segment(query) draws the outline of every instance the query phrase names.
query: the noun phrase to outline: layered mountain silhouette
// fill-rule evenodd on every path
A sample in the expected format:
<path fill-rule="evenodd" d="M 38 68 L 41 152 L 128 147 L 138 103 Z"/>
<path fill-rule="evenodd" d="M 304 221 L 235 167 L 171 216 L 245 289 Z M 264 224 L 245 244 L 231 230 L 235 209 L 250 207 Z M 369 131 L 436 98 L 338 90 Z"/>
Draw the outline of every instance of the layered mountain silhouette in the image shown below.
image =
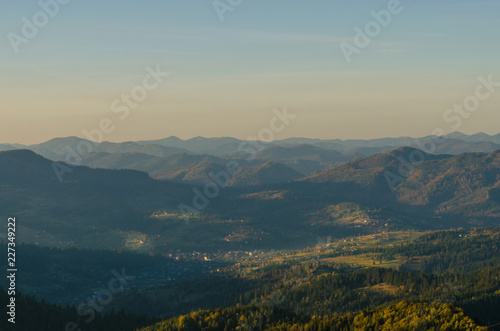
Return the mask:
<path fill-rule="evenodd" d="M 222 137 L 218 138 L 210 138 L 198 137 L 186 140 L 175 137 L 171 137 L 155 140 L 118 143 L 102 143 L 100 147 L 95 143 L 88 140 L 76 137 L 68 137 L 64 138 L 56 138 L 40 144 L 29 145 L 13 144 L 0 144 L 0 150 L 23 149 L 30 149 L 50 159 L 59 158 L 67 154 L 67 147 L 77 151 L 78 144 L 82 142 L 93 144 L 92 152 L 126 153 L 143 153 L 157 156 L 162 155 L 170 155 L 174 153 L 207 154 L 220 156 L 238 152 L 240 145 L 246 141 L 233 138 Z M 365 151 L 359 154 L 365 156 L 369 153 L 374 154 L 391 150 L 398 147 L 411 146 L 418 147 L 427 141 L 431 140 L 439 144 L 444 141 L 449 140 L 438 153 L 457 154 L 445 149 L 447 145 L 451 148 L 464 142 L 480 144 L 462 146 L 472 146 L 466 150 L 460 150 L 456 153 L 479 151 L 471 148 L 489 148 L 480 146 L 484 143 L 494 150 L 483 150 L 486 152 L 495 150 L 500 144 L 500 134 L 490 135 L 483 133 L 468 135 L 459 132 L 455 132 L 442 137 L 430 136 L 418 138 L 406 137 L 371 139 L 367 140 L 355 139 L 348 140 L 334 139 L 289 138 L 261 144 L 267 146 L 297 147 L 301 145 L 312 145 L 323 149 L 336 151 L 345 154 L 354 154 L 358 151 Z M 137 145 L 144 146 L 154 145 L 151 151 L 145 152 L 145 148 L 140 151 Z"/>
<path fill-rule="evenodd" d="M 427 229 L 477 225 L 498 225 L 500 218 L 500 151 L 488 153 L 468 153 L 457 155 L 433 155 L 408 146 L 388 152 L 357 159 L 302 178 L 301 174 L 277 162 L 269 162 L 243 167 L 241 172 L 231 178 L 229 187 L 221 188 L 216 196 L 207 198 L 199 181 L 209 169 L 214 172 L 224 171 L 225 166 L 218 163 L 222 158 L 207 156 L 178 155 L 168 161 L 183 170 L 179 174 L 187 184 L 175 183 L 173 179 L 159 181 L 150 177 L 147 173 L 135 170 L 111 170 L 61 164 L 70 168 L 60 183 L 54 171 L 54 162 L 27 150 L 0 151 L 0 208 L 24 220 L 19 239 L 29 242 L 39 241 L 49 245 L 73 245 L 88 247 L 103 245 L 122 247 L 133 233 L 139 233 L 156 238 L 151 245 L 168 248 L 179 245 L 185 248 L 201 244 L 196 242 L 202 234 L 208 247 L 266 247 L 298 245 L 298 240 L 310 240 L 322 233 L 364 233 L 382 230 L 386 227 Z M 100 162 L 107 161 L 107 166 L 119 167 L 137 162 L 149 165 L 153 169 L 157 161 L 161 165 L 157 158 L 146 154 L 114 154 L 108 153 L 99 158 Z M 196 221 L 186 223 L 180 207 L 181 203 L 197 210 Z M 365 215 L 357 222 L 345 224 L 339 221 L 353 218 L 353 209 L 359 215 Z M 227 239 L 230 233 L 241 233 L 243 240 L 235 242 Z M 194 205 L 195 201 L 208 203 L 200 208 Z M 231 221 L 235 219 L 248 220 L 243 223 Z M 100 235 L 107 239 L 98 244 Z M 210 183 L 208 176 L 204 183 Z"/>
<path fill-rule="evenodd" d="M 410 146 L 421 149 L 430 154 L 448 154 L 455 155 L 471 152 L 479 152 L 488 153 L 500 149 L 500 135 L 493 136 L 482 133 L 471 135 L 456 132 L 444 137 L 427 136 L 418 139 L 407 137 L 364 140 L 325 140 L 305 138 L 289 138 L 268 143 L 258 142 L 253 153 L 245 153 L 241 146 L 253 145 L 234 138 L 207 138 L 199 137 L 183 140 L 176 137 L 147 141 L 115 143 L 108 142 L 96 143 L 76 137 L 56 138 L 40 144 L 27 146 L 16 144 L 0 144 L 0 151 L 20 149 L 29 149 L 51 160 L 68 162 L 77 165 L 85 165 L 93 168 L 116 169 L 130 169 L 144 171 L 155 179 L 168 180 L 193 184 L 205 184 L 211 181 L 210 173 L 222 172 L 230 160 L 236 160 L 244 170 L 245 176 L 257 176 L 262 166 L 270 162 L 279 163 L 287 176 L 274 176 L 284 183 L 297 178 L 297 172 L 302 178 L 359 158 L 389 152 L 399 147 Z M 260 180 L 248 178 L 245 182 L 262 185 L 277 183 L 276 179 L 270 180 L 262 180 L 265 176 L 260 176 Z M 236 179 L 229 185 L 240 185 Z"/>
<path fill-rule="evenodd" d="M 414 148 L 406 147 L 386 153 L 355 160 L 348 163 L 313 175 L 302 180 L 308 182 L 329 184 L 333 186 L 342 185 L 343 194 L 358 202 L 376 201 L 384 206 L 391 205 L 401 209 L 417 206 L 424 211 L 440 214 L 491 216 L 495 217 L 500 210 L 498 204 L 498 190 L 500 186 L 500 151 L 488 153 L 466 153 L 455 156 L 428 154 Z"/>

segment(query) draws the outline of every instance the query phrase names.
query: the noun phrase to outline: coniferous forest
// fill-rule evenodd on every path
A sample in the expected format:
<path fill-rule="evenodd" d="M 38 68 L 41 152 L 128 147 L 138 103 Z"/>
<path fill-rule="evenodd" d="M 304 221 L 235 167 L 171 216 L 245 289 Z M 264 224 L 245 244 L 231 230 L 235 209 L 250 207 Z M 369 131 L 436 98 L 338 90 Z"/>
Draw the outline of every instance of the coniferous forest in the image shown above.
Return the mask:
<path fill-rule="evenodd" d="M 500 330 L 500 0 L 414 0 L 346 1 L 267 0 L 141 1 L 114 0 L 13 0 L 1 2 L 0 23 L 0 331 L 421 331 Z"/>
<path fill-rule="evenodd" d="M 57 330 L 65 327 L 86 330 L 347 330 L 477 330 L 498 329 L 500 301 L 500 230 L 484 229 L 438 231 L 423 233 L 398 233 L 398 239 L 385 235 L 375 240 L 341 241 L 320 244 L 313 249 L 271 252 L 254 259 L 247 257 L 234 264 L 228 261 L 218 264 L 219 272 L 200 270 L 202 277 L 188 277 L 149 289 L 131 279 L 126 289 L 116 294 L 108 305 L 105 298 L 96 298 L 94 303 L 103 310 L 89 314 L 87 305 L 64 305 L 42 301 L 33 296 L 17 295 L 17 327 L 23 330 Z M 179 263 L 176 259 L 151 257 L 141 260 L 136 253 L 116 252 L 82 251 L 74 249 L 51 249 L 50 260 L 39 260 L 44 265 L 65 267 L 71 257 L 95 256 L 86 262 L 84 268 L 76 268 L 74 272 L 88 268 L 99 268 L 99 259 L 103 259 L 103 264 L 112 259 L 126 265 L 133 274 L 153 265 L 168 265 L 173 269 Z M 29 256 L 40 256 L 44 249 L 33 246 L 19 248 L 29 261 Z M 4 303 L 9 298 L 3 288 L 1 293 Z M 32 276 L 35 283 L 37 269 L 33 267 Z M 13 329 L 6 323 L 2 322 L 5 330 Z M 92 277 L 92 273 L 83 273 L 84 277 Z"/>

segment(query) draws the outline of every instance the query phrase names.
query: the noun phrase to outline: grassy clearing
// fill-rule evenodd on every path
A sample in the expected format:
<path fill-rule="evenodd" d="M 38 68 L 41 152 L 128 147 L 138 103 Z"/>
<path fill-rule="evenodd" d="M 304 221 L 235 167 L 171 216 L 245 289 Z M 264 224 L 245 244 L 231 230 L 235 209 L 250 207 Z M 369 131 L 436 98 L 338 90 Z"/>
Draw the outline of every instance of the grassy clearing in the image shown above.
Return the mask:
<path fill-rule="evenodd" d="M 383 261 L 381 262 L 377 261 L 377 255 L 371 254 L 361 254 L 357 255 L 343 256 L 338 257 L 322 259 L 321 261 L 333 263 L 342 263 L 347 264 L 353 267 L 359 266 L 366 267 L 374 267 L 395 268 L 400 267 L 402 263 L 396 259 L 388 261 Z"/>

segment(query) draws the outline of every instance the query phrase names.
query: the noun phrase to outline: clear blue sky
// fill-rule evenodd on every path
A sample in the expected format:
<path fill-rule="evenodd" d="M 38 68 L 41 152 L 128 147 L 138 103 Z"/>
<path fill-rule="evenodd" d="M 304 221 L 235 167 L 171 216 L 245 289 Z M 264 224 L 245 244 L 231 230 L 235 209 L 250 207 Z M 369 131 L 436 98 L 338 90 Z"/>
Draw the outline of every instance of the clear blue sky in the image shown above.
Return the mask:
<path fill-rule="evenodd" d="M 454 131 L 450 123 L 443 120 L 443 113 L 455 103 L 460 103 L 475 91 L 478 76 L 491 74 L 500 82 L 500 1 L 433 1 L 427 0 L 401 1 L 402 11 L 372 39 L 371 44 L 352 57 L 352 63 L 347 63 L 338 44 L 342 42 L 353 43 L 354 27 L 362 28 L 373 19 L 369 12 L 386 9 L 389 1 L 276 1 L 245 0 L 220 20 L 212 1 L 127 1 L 71 0 L 27 43 L 19 46 L 19 53 L 15 53 L 7 37 L 9 33 L 21 34 L 23 15 L 29 19 L 41 9 L 37 1 L 18 1 L 4 1 L 0 15 L 0 63 L 2 110 L 0 126 L 0 142 L 36 143 L 58 136 L 82 135 L 82 131 L 95 129 L 101 119 L 107 117 L 115 121 L 116 129 L 104 138 L 111 141 L 150 139 L 174 135 L 186 138 L 197 136 L 233 136 L 246 139 L 268 125 L 272 109 L 286 107 L 298 117 L 276 138 L 299 136 L 326 138 L 365 138 L 402 135 L 421 136 L 429 134 L 436 128 Z M 109 109 L 113 101 L 140 83 L 147 72 L 145 66 L 158 66 L 172 74 L 121 122 Z M 500 88 L 459 126 L 460 131 L 498 133 Z"/>

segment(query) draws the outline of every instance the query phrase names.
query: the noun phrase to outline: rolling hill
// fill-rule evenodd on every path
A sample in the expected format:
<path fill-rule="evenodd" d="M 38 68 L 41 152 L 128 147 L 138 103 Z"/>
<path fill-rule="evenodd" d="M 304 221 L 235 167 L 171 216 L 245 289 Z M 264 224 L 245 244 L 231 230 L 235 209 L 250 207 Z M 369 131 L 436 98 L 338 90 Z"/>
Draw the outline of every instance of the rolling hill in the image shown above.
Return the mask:
<path fill-rule="evenodd" d="M 214 181 L 210 174 L 216 174 L 222 171 L 226 171 L 227 165 L 231 160 L 209 155 L 195 155 L 182 153 L 166 157 L 155 157 L 150 155 L 139 153 L 125 153 L 121 154 L 101 153 L 93 153 L 82 159 L 80 164 L 94 168 L 117 169 L 132 169 L 146 172 L 152 177 L 159 180 L 168 180 L 178 182 L 183 182 L 193 184 L 206 184 Z M 266 160 L 258 160 L 250 162 L 240 159 L 236 159 L 243 170 L 242 174 L 229 183 L 229 185 L 244 185 L 245 182 L 254 183 L 250 185 L 262 185 L 286 182 L 302 177 L 303 175 L 298 173 L 286 166 L 276 164 L 272 167 L 268 165 L 264 167 Z"/>
<path fill-rule="evenodd" d="M 377 201 L 380 205 L 395 206 L 402 210 L 406 209 L 413 210 L 415 206 L 432 213 L 449 215 L 494 216 L 500 211 L 497 193 L 500 185 L 500 151 L 489 153 L 467 153 L 456 156 L 427 154 L 418 150 L 410 148 L 400 148 L 389 153 L 379 154 L 366 158 L 356 160 L 341 166 L 318 173 L 303 180 L 307 182 L 327 183 L 333 186 L 341 185 L 346 196 L 359 202 Z M 413 159 L 418 162 L 408 162 Z"/>
<path fill-rule="evenodd" d="M 237 151 L 239 146 L 244 141 L 233 138 L 226 137 L 218 138 L 211 138 L 197 137 L 185 140 L 182 140 L 176 137 L 170 137 L 162 139 L 147 141 L 140 141 L 139 143 L 143 145 L 150 145 L 152 144 L 164 146 L 172 148 L 178 148 L 186 150 L 193 154 L 201 154 L 222 155 L 231 153 Z"/>
<path fill-rule="evenodd" d="M 175 154 L 188 152 L 179 148 L 162 146 L 153 144 L 146 146 L 133 142 L 116 143 L 104 142 L 98 144 L 94 142 L 76 137 L 67 137 L 65 138 L 56 138 L 40 144 L 26 146 L 26 148 L 51 160 L 56 161 L 69 161 L 75 163 L 74 159 L 68 159 L 68 156 L 77 154 L 80 158 L 86 156 L 94 152 L 115 153 L 141 153 L 154 156 L 162 157 Z"/>
<path fill-rule="evenodd" d="M 279 163 L 249 166 L 231 180 L 231 186 L 223 189 L 213 198 L 206 198 L 203 187 L 154 180 L 146 173 L 133 170 L 116 170 L 94 169 L 82 166 L 72 167 L 72 171 L 64 174 L 64 181 L 60 183 L 52 168 L 53 162 L 28 150 L 0 151 L 0 209 L 4 218 L 16 214 L 22 221 L 19 239 L 31 243 L 42 242 L 48 245 L 85 247 L 118 248 L 127 247 L 149 251 L 202 248 L 207 249 L 265 247 L 299 247 L 313 242 L 318 235 L 341 236 L 372 233 L 390 229 L 435 229 L 463 226 L 498 225 L 500 212 L 500 151 L 489 153 L 469 153 L 456 156 L 426 154 L 416 149 L 407 147 L 357 160 L 293 181 L 301 175 Z M 207 170 L 218 171 L 224 166 L 207 161 L 194 162 L 190 172 L 178 174 L 187 180 L 206 176 Z M 205 199 L 206 205 L 187 224 L 178 205 L 183 204 L 190 206 Z M 192 156 L 183 155 L 173 158 L 183 168 Z M 153 159 L 142 162 L 157 162 Z"/>
<path fill-rule="evenodd" d="M 243 168 L 241 173 L 231 179 L 230 184 L 232 186 L 258 186 L 282 183 L 284 183 L 303 177 L 303 175 L 292 169 L 282 164 L 274 162 L 271 162 L 260 165 Z"/>

